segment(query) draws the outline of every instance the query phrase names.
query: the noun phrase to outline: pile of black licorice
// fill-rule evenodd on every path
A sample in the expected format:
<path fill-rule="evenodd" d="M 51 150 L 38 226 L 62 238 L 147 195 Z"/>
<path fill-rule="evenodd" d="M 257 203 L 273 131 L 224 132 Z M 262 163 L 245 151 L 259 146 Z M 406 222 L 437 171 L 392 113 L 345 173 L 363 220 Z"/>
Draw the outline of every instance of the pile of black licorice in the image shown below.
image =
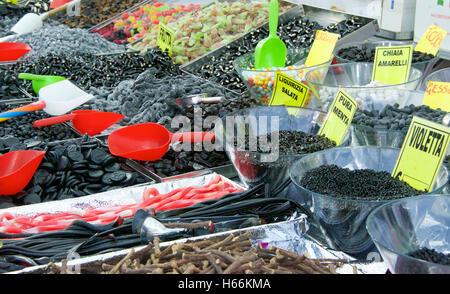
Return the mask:
<path fill-rule="evenodd" d="M 352 170 L 334 165 L 325 165 L 310 170 L 306 172 L 299 182 L 301 186 L 313 192 L 325 195 L 329 195 L 338 198 L 354 200 L 390 200 L 419 195 L 425 193 L 411 187 L 407 183 L 393 177 L 387 172 L 378 172 L 373 170 L 367 169 Z"/>
<path fill-rule="evenodd" d="M 174 64 L 167 54 L 158 49 L 153 49 L 142 55 L 135 53 L 127 53 L 113 54 L 98 56 L 90 54 L 82 55 L 62 55 L 50 54 L 34 59 L 25 60 L 16 64 L 7 70 L 3 69 L 0 73 L 6 76 L 8 75 L 13 78 L 0 80 L 0 89 L 4 89 L 2 94 L 11 96 L 18 92 L 16 85 L 20 85 L 30 93 L 33 93 L 30 81 L 18 80 L 17 75 L 22 72 L 43 75 L 52 75 L 63 76 L 83 89 L 88 91 L 90 87 L 115 87 L 122 81 L 131 79 L 135 79 L 142 73 L 147 70 L 151 72 L 155 78 L 161 78 L 167 76 L 173 76 L 181 74 L 179 66 Z M 13 90 L 15 93 L 8 93 Z"/>
<path fill-rule="evenodd" d="M 283 130 L 278 132 L 274 132 L 262 135 L 256 136 L 256 139 L 250 140 L 250 136 L 248 132 L 241 138 L 235 135 L 235 146 L 240 149 L 260 152 L 265 153 L 277 151 L 283 155 L 288 155 L 307 154 L 331 148 L 336 146 L 335 142 L 330 140 L 324 136 L 320 136 L 315 134 L 310 134 L 299 131 L 291 131 Z M 270 150 L 270 146 L 275 146 L 275 150 Z M 258 143 L 254 146 L 251 146 L 251 142 Z M 257 150 L 253 150 L 255 146 Z"/>
<path fill-rule="evenodd" d="M 378 129 L 386 129 L 398 131 L 407 131 L 414 115 L 437 123 L 442 123 L 443 119 L 447 113 L 439 109 L 433 109 L 426 105 L 415 106 L 411 104 L 411 105 L 400 108 L 398 103 L 392 105 L 386 105 L 381 111 L 375 110 L 370 111 L 366 110 L 357 110 L 352 121 L 353 124 L 357 125 L 366 126 Z"/>
<path fill-rule="evenodd" d="M 433 249 L 427 248 L 424 247 L 410 253 L 408 255 L 412 257 L 420 259 L 426 261 L 438 264 L 450 266 L 450 254 L 445 254 L 437 251 Z"/>

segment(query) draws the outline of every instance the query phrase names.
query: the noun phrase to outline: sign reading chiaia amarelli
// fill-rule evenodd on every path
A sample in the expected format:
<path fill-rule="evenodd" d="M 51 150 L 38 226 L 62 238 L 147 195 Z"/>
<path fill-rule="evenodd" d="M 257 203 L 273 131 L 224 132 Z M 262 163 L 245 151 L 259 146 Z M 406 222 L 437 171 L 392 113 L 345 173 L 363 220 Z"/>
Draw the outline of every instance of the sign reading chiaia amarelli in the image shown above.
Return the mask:
<path fill-rule="evenodd" d="M 444 126 L 418 117 L 413 117 L 394 169 L 392 173 L 392 177 L 397 177 L 401 180 L 406 182 L 414 188 L 423 191 L 431 191 L 446 153 L 449 142 L 450 132 L 450 128 Z"/>
<path fill-rule="evenodd" d="M 377 81 L 378 82 L 392 85 L 406 83 L 409 79 L 413 49 L 413 45 L 409 45 L 405 46 L 399 46 L 377 47 L 375 52 L 375 56 L 372 74 L 372 81 Z"/>

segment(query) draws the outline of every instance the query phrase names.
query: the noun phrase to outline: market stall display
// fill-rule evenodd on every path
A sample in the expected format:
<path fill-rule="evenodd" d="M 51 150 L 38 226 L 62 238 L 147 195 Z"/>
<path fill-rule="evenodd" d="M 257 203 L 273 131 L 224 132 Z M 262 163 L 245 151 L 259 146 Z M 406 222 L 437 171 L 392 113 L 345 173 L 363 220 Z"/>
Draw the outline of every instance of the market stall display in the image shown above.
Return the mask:
<path fill-rule="evenodd" d="M 449 245 L 447 236 L 449 221 L 448 209 L 450 201 L 450 195 L 431 195 L 407 198 L 382 205 L 370 214 L 367 221 L 367 229 L 374 242 L 392 273 L 403 274 L 450 274 L 450 268 L 448 258 Z"/>
<path fill-rule="evenodd" d="M 366 254 L 371 251 L 374 245 L 365 227 L 366 219 L 370 212 L 381 205 L 399 197 L 408 197 L 418 195 L 441 193 L 448 180 L 448 170 L 443 166 L 438 170 L 438 175 L 431 191 L 416 191 L 394 179 L 390 179 L 390 185 L 381 184 L 386 178 L 376 185 L 376 181 L 382 179 L 384 171 L 390 176 L 394 168 L 400 149 L 394 148 L 367 146 L 363 147 L 354 147 L 334 148 L 308 155 L 297 161 L 290 167 L 290 176 L 296 188 L 296 192 L 288 196 L 296 200 L 313 215 L 312 222 L 321 229 L 321 234 L 325 234 L 326 245 L 337 250 L 341 250 L 350 254 Z M 382 172 L 375 177 L 376 172 Z M 367 173 L 373 173 L 369 178 Z M 314 177 L 308 178 L 313 173 Z M 333 179 L 330 182 L 330 175 Z M 352 171 L 344 170 L 346 168 Z"/>
<path fill-rule="evenodd" d="M 112 273 L 117 274 L 164 273 L 284 274 L 387 273 L 437 273 L 448 272 L 448 240 L 441 234 L 446 231 L 449 150 L 442 149 L 450 132 L 450 114 L 445 106 L 447 84 L 433 84 L 433 90 L 425 91 L 428 81 L 449 81 L 439 41 L 426 34 L 419 53 L 407 46 L 403 51 L 393 45 L 417 45 L 413 42 L 373 41 L 371 37 L 379 30 L 377 20 L 288 1 L 234 1 L 78 0 L 54 10 L 62 2 L 43 0 L 18 1 L 18 5 L 0 0 L 0 47 L 19 41 L 25 49 L 12 59 L 1 52 L 0 75 L 0 273 Z M 286 64 L 258 66 L 258 44 L 270 35 L 287 46 Z M 11 37 L 13 24 L 31 12 L 41 29 Z M 374 66 L 374 48 L 387 45 L 383 61 Z M 427 148 L 428 142 L 437 148 L 433 154 Z M 413 136 L 411 142 L 404 142 L 408 132 Z M 420 52 L 440 52 L 437 56 Z"/>

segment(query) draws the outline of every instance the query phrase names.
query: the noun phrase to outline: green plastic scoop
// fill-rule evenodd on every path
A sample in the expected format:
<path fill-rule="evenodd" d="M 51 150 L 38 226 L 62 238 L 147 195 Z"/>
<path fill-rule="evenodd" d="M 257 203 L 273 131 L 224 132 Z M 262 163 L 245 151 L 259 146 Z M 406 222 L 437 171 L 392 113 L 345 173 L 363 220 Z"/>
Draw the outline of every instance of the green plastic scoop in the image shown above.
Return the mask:
<path fill-rule="evenodd" d="M 283 41 L 277 37 L 278 17 L 278 0 L 271 0 L 270 4 L 269 21 L 269 36 L 263 40 L 259 41 L 255 49 L 255 68 L 284 67 L 287 53 L 287 48 Z"/>
<path fill-rule="evenodd" d="M 42 75 L 38 75 L 26 73 L 19 73 L 18 78 L 32 81 L 32 87 L 34 91 L 38 96 L 39 94 L 39 90 L 44 87 L 57 82 L 62 81 L 67 79 L 65 78 L 60 76 Z"/>

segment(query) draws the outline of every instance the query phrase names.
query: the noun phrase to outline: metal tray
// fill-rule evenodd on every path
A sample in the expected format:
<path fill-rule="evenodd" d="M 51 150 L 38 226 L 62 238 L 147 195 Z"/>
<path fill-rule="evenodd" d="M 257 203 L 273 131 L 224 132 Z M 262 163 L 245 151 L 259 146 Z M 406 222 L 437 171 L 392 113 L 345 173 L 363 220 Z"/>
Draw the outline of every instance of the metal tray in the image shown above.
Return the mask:
<path fill-rule="evenodd" d="M 128 51 L 129 50 L 137 50 L 134 46 L 142 41 L 145 37 L 143 37 L 131 43 L 127 44 Z M 164 3 L 171 4 L 169 3 L 175 4 L 180 1 L 172 1 L 168 0 L 170 1 L 163 1 Z M 216 0 L 216 1 L 223 2 L 235 2 L 235 0 Z M 290 3 L 292 2 L 282 0 L 281 2 L 285 2 L 283 4 L 287 5 L 291 5 L 294 3 Z M 203 56 L 208 55 L 208 54 L 229 44 L 229 43 L 225 45 L 207 53 L 204 55 Z M 185 64 L 188 64 L 202 57 L 202 56 L 201 56 L 196 59 Z M 284 12 L 284 13 L 280 15 L 280 17 L 285 14 L 288 12 Z M 215 1 L 213 1 L 212 0 L 210 4 L 207 4 L 207 6 L 211 4 Z M 260 26 L 259 27 L 263 26 L 264 25 L 268 25 L 268 21 L 267 23 Z M 238 39 L 245 35 L 247 34 L 242 34 L 242 36 L 238 38 Z M 247 2 L 251 2 L 252 1 L 246 0 Z M 209 1 L 205 1 L 208 2 L 210 2 Z"/>
<path fill-rule="evenodd" d="M 322 9 L 306 5 L 298 5 L 283 14 L 279 16 L 279 23 L 283 24 L 288 22 L 295 17 L 300 16 L 311 21 L 315 21 L 325 27 L 331 24 L 337 23 L 353 16 L 352 15 L 330 10 Z M 339 39 L 336 45 L 337 46 L 350 42 L 361 41 L 365 40 L 375 35 L 376 32 L 379 31 L 377 20 L 371 19 L 364 17 L 359 17 L 367 24 L 355 31 Z M 190 62 L 185 64 L 180 67 L 183 71 L 192 73 L 194 74 L 213 57 L 219 57 L 226 50 L 226 46 L 240 42 L 243 39 L 252 32 L 249 32 L 228 44 L 210 52 Z M 268 23 L 267 23 L 259 27 L 264 27 L 268 28 Z M 253 29 L 257 30 L 258 28 Z"/>
<path fill-rule="evenodd" d="M 57 17 L 67 13 L 65 12 L 68 10 L 64 10 L 51 16 L 49 17 L 52 19 L 59 22 Z M 74 0 L 80 3 L 94 1 L 96 0 Z M 143 4 L 142 3 L 141 1 L 130 8 L 129 9 L 135 8 Z M 111 17 L 114 17 L 119 15 L 125 11 L 121 11 L 116 14 L 111 15 Z M 89 32 L 93 28 L 101 24 L 101 23 L 100 23 L 90 28 L 86 28 Z M 71 17 L 66 16 L 64 19 L 65 20 L 66 20 Z M 103 23 L 107 22 L 110 19 L 106 19 L 106 20 L 102 22 Z M 154 0 L 146 0 L 142 2 L 151 1 L 156 1 Z M 80 14 L 84 13 L 82 12 L 84 11 L 80 10 Z M 128 9 L 127 10 L 128 12 Z"/>
<path fill-rule="evenodd" d="M 237 235 L 250 232 L 252 242 L 255 246 L 259 243 L 264 242 L 282 249 L 289 250 L 299 254 L 307 254 L 309 258 L 347 259 L 353 264 L 346 264 L 335 270 L 341 274 L 353 274 L 355 265 L 358 274 L 384 274 L 387 269 L 386 265 L 382 262 L 378 261 L 368 263 L 366 262 L 360 262 L 342 252 L 328 250 L 303 236 L 308 229 L 308 223 L 305 216 L 303 215 L 297 217 L 293 217 L 289 220 L 281 222 L 211 234 L 210 235 L 187 238 L 166 242 L 160 244 L 161 250 L 169 246 L 178 243 L 192 242 L 225 236 L 229 234 L 233 234 Z M 117 263 L 131 251 L 131 248 L 108 253 L 102 254 L 76 259 L 68 260 L 67 266 L 76 272 L 83 274 L 87 268 L 98 268 L 104 263 Z M 47 269 L 47 265 L 44 265 L 27 268 L 19 271 L 11 272 L 8 274 L 40 274 L 45 273 Z M 132 248 L 136 251 L 143 249 L 146 246 L 139 246 Z M 55 264 L 61 266 L 61 262 Z"/>

